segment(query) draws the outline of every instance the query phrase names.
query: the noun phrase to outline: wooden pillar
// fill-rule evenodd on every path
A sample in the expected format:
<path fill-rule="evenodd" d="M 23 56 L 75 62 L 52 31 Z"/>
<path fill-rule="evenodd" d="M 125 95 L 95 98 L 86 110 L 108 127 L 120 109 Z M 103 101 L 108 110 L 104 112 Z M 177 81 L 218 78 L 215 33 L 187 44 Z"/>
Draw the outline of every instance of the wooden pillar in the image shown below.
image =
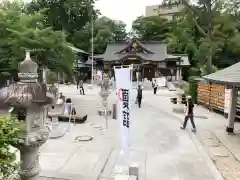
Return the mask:
<path fill-rule="evenodd" d="M 237 91 L 235 86 L 233 86 L 232 89 L 231 94 L 229 107 L 228 118 L 228 125 L 226 129 L 226 132 L 230 133 L 234 133 L 234 124 L 236 115 L 236 111 L 237 95 Z"/>

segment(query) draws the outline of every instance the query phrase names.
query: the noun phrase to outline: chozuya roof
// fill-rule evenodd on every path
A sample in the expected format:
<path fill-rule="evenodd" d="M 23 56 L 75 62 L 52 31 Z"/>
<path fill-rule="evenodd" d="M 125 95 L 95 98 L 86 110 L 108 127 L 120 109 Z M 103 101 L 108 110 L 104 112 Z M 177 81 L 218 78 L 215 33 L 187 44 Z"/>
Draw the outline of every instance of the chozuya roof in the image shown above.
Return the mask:
<path fill-rule="evenodd" d="M 138 56 L 144 60 L 160 61 L 164 61 L 167 57 L 167 45 L 160 42 L 150 42 L 146 43 L 137 41 L 136 39 L 132 39 L 132 40 L 126 42 L 110 43 L 108 45 L 104 55 L 103 56 L 104 61 L 111 61 L 120 60 L 131 54 L 137 56 Z"/>
<path fill-rule="evenodd" d="M 240 62 L 239 62 L 227 68 L 223 69 L 211 74 L 207 75 L 202 78 L 204 78 L 210 81 L 219 83 L 224 84 L 240 85 Z"/>

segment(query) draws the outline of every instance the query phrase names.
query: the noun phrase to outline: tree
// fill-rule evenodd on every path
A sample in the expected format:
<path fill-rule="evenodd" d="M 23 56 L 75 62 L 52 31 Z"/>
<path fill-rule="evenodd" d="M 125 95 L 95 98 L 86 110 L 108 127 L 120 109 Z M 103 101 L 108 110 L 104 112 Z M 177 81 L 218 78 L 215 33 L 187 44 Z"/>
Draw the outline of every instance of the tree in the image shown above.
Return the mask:
<path fill-rule="evenodd" d="M 186 8 L 179 13 L 179 18 L 172 20 L 164 24 L 160 24 L 158 28 L 154 29 L 152 21 L 157 18 L 160 19 L 160 17 L 149 17 L 147 18 L 152 23 L 147 23 L 141 19 L 147 19 L 143 17 L 141 17 L 134 21 L 133 26 L 133 32 L 142 40 L 148 41 L 149 40 L 161 40 L 159 37 L 163 37 L 162 39 L 163 40 L 168 43 L 168 53 L 184 54 L 183 53 L 188 55 L 191 65 L 195 70 L 199 71 L 203 74 L 209 73 L 209 55 L 211 55 L 211 69 L 214 71 L 220 68 L 224 68 L 239 61 L 238 57 L 240 52 L 239 47 L 240 27 L 239 19 L 236 18 L 235 14 L 226 9 L 223 9 L 222 4 L 215 0 L 211 8 L 212 19 L 208 20 L 208 13 L 205 6 L 208 1 L 202 2 L 202 1 L 197 5 L 186 4 Z M 209 21 L 211 21 L 211 37 L 209 40 Z M 151 38 L 145 38 L 147 34 Z M 171 2 L 169 2 L 171 6 Z M 167 31 L 163 30 L 167 29 Z"/>
<path fill-rule="evenodd" d="M 50 0 L 32 0 L 28 5 L 27 3 L 26 11 L 29 13 L 34 13 L 40 11 L 45 10 L 45 12 L 47 19 L 46 19 L 48 26 L 52 26 L 54 30 L 65 30 L 70 33 L 74 31 L 75 30 L 79 30 L 84 27 L 86 23 L 90 21 L 92 17 L 97 17 L 98 11 L 94 11 L 94 6 L 95 0 L 80 0 L 82 1 L 74 0 L 58 0 L 54 1 Z"/>
<path fill-rule="evenodd" d="M 145 41 L 165 41 L 168 36 L 169 31 L 171 27 L 170 24 L 167 19 L 162 18 L 158 16 L 145 17 L 141 16 L 134 20 L 132 26 L 133 32 L 140 40 Z"/>
<path fill-rule="evenodd" d="M 194 22 L 198 30 L 206 40 L 204 40 L 206 45 L 208 42 L 208 48 L 209 52 L 208 53 L 207 70 L 208 74 L 212 73 L 212 62 L 213 48 L 212 29 L 214 16 L 219 14 L 221 6 L 222 5 L 220 0 L 198 0 L 198 6 L 194 6 L 189 3 L 190 2 L 186 0 L 182 0 L 183 4 L 185 4 L 190 13 L 191 13 L 193 22 Z M 206 25 L 207 28 L 202 27 L 198 20 L 197 21 L 196 15 L 197 17 L 200 11 L 205 18 L 205 23 L 202 25 Z"/>
<path fill-rule="evenodd" d="M 75 59 L 75 56 L 72 51 L 68 46 L 64 33 L 60 31 L 55 31 L 50 27 L 45 27 L 45 16 L 41 12 L 37 12 L 33 14 L 29 15 L 22 12 L 23 7 L 24 8 L 23 4 L 15 2 L 13 3 L 8 2 L 1 5 L 0 16 L 0 22 L 2 30 L 1 32 L 3 36 L 1 37 L 0 46 L 0 57 L 1 71 L 2 76 L 7 73 L 9 75 L 13 73 L 17 73 L 18 67 L 19 62 L 25 58 L 25 50 L 27 49 L 32 51 L 32 57 L 38 64 L 41 68 L 46 67 L 52 70 L 57 71 L 62 71 L 71 76 L 72 64 Z"/>
<path fill-rule="evenodd" d="M 27 4 L 26 9 L 25 7 L 27 13 L 30 14 L 43 11 L 45 15 L 45 22 L 46 26 L 50 26 L 53 27 L 53 30 L 62 31 L 66 32 L 66 37 L 67 41 L 71 43 L 75 46 L 79 48 L 83 48 L 85 51 L 87 45 L 84 45 L 84 42 L 80 43 L 82 40 L 82 35 L 78 35 L 85 29 L 89 26 L 90 22 L 96 20 L 100 12 L 94 9 L 94 4 L 96 0 L 54 0 L 56 1 L 48 0 L 33 0 Z"/>
<path fill-rule="evenodd" d="M 110 42 L 114 42 L 126 40 L 127 35 L 125 27 L 126 27 L 126 23 L 125 25 L 122 21 L 116 21 L 111 19 L 107 17 L 102 17 L 95 21 L 94 26 L 94 40 L 93 38 L 94 46 L 94 53 L 99 54 L 100 54 L 104 53 L 108 43 Z"/>

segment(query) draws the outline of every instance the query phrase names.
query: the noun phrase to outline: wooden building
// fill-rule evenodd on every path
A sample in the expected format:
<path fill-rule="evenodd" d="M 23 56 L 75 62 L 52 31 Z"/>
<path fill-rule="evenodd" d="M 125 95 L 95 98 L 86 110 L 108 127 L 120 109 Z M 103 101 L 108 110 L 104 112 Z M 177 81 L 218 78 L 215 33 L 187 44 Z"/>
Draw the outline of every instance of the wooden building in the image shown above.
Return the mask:
<path fill-rule="evenodd" d="M 175 55 L 171 55 L 167 53 L 167 45 L 159 42 L 141 42 L 136 39 L 132 39 L 125 42 L 109 43 L 104 54 L 98 55 L 97 60 L 99 65 L 99 58 L 103 61 L 102 65 L 96 67 L 101 68 L 105 73 L 108 73 L 110 77 L 114 76 L 114 71 L 112 67 L 122 65 L 131 65 L 132 63 L 134 69 L 133 74 L 133 80 L 137 79 L 136 78 L 136 72 L 139 72 L 141 78 L 146 78 L 149 80 L 151 80 L 157 76 L 164 76 L 168 78 L 168 80 L 177 80 L 181 78 L 181 69 L 190 65 L 187 56 Z"/>
<path fill-rule="evenodd" d="M 234 123 L 235 119 L 239 117 L 240 108 L 239 103 L 240 105 L 240 95 L 239 91 L 240 87 L 240 62 L 239 62 L 227 68 L 223 69 L 211 74 L 204 76 L 203 78 L 208 81 L 209 84 L 208 87 L 205 87 L 205 96 L 206 98 L 202 99 L 204 101 L 208 104 L 210 105 L 214 104 L 214 106 L 220 109 L 222 109 L 223 105 L 223 99 L 225 100 L 224 105 L 227 110 L 228 118 L 228 125 L 226 129 L 227 133 L 233 133 L 234 129 Z M 199 97 L 204 95 L 199 93 Z M 206 101 L 213 102 L 212 104 L 207 102 Z M 208 98 L 207 98 L 207 94 L 210 97 Z M 226 89 L 224 93 L 223 94 L 224 89 Z M 226 103 L 226 99 L 227 97 L 227 101 Z M 226 93 L 229 92 L 228 94 Z"/>

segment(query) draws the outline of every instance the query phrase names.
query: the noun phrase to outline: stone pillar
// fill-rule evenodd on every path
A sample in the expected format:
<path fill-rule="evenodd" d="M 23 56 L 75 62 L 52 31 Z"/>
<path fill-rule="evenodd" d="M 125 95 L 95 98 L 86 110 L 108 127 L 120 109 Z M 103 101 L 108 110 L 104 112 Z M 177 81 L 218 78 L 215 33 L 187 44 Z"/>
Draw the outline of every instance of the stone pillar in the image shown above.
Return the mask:
<path fill-rule="evenodd" d="M 19 148 L 20 152 L 20 156 L 21 162 L 19 174 L 21 178 L 21 180 L 39 180 L 39 176 L 38 175 L 40 171 L 39 158 L 39 148 L 38 146 L 34 147 L 28 146 L 21 146 L 23 147 Z"/>
<path fill-rule="evenodd" d="M 231 95 L 230 100 L 229 108 L 228 119 L 228 127 L 226 128 L 226 132 L 231 133 L 235 132 L 234 131 L 234 125 L 236 114 L 236 110 L 237 96 L 237 92 L 236 87 L 232 87 Z"/>
<path fill-rule="evenodd" d="M 182 67 L 179 66 L 177 69 L 177 73 L 176 71 L 177 75 L 177 80 L 182 80 Z"/>

